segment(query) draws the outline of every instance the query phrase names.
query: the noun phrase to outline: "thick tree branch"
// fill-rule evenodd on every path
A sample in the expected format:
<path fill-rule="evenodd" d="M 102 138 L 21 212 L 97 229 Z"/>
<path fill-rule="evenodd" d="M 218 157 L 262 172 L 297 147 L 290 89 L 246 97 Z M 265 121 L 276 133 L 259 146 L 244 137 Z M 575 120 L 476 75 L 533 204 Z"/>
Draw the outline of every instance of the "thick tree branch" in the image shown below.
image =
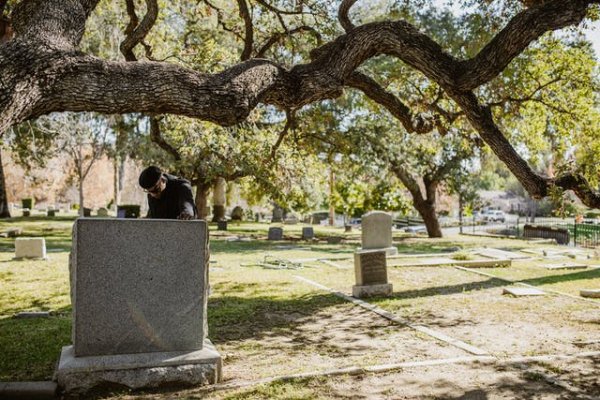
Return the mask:
<path fill-rule="evenodd" d="M 587 181 L 581 175 L 568 174 L 555 178 L 544 177 L 536 173 L 516 151 L 500 130 L 494 121 L 490 108 L 480 105 L 475 95 L 470 92 L 449 92 L 450 96 L 458 103 L 465 113 L 467 119 L 497 156 L 509 169 L 533 198 L 539 199 L 548 196 L 550 187 L 555 185 L 565 190 L 573 190 L 586 206 L 594 208 L 600 208 L 600 193 L 592 189 Z"/>
<path fill-rule="evenodd" d="M 489 107 L 481 107 L 471 90 L 493 79 L 532 42 L 546 32 L 577 24 L 585 17 L 589 5 L 600 0 L 549 0 L 525 10 L 516 15 L 499 34 L 472 59 L 461 61 L 448 54 L 434 41 L 408 22 L 378 22 L 355 27 L 333 41 L 313 51 L 311 63 L 297 65 L 289 70 L 266 60 L 250 60 L 213 75 L 199 73 L 172 64 L 147 62 L 126 63 L 110 62 L 77 53 L 76 48 L 83 34 L 85 21 L 99 0 L 26 0 L 19 3 L 12 13 L 15 37 L 0 46 L 0 132 L 14 124 L 53 111 L 96 111 L 106 113 L 146 112 L 185 115 L 228 126 L 244 120 L 259 103 L 271 104 L 284 109 L 294 109 L 316 101 L 339 96 L 355 70 L 367 59 L 383 54 L 394 56 L 418 70 L 441 87 L 462 109 L 469 120 L 496 154 L 500 157 L 534 197 L 546 196 L 550 184 L 577 189 L 589 204 L 596 204 L 597 194 L 583 188 L 585 180 L 560 178 L 555 181 L 536 175 L 519 156 L 494 123 Z M 348 6 L 353 1 L 343 1 Z"/>
<path fill-rule="evenodd" d="M 460 90 L 471 90 L 489 81 L 499 74 L 517 56 L 524 51 L 527 46 L 546 32 L 559 29 L 580 23 L 586 15 L 588 5 L 598 1 L 588 0 L 548 0 L 523 11 L 510 20 L 507 26 L 492 39 L 474 58 L 461 62 L 456 77 L 455 87 Z"/>

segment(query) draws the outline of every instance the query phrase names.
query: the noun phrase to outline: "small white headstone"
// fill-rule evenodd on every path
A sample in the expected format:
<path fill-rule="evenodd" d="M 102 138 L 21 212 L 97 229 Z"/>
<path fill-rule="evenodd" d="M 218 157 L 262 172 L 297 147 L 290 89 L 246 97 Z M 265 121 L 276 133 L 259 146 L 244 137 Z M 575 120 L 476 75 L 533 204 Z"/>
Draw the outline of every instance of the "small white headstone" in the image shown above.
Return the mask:
<path fill-rule="evenodd" d="M 524 296 L 534 296 L 545 295 L 546 293 L 540 290 L 535 288 L 517 287 L 512 287 L 508 288 L 504 288 L 503 290 L 503 294 L 511 294 L 511 295 L 519 297 Z"/>
<path fill-rule="evenodd" d="M 580 291 L 580 295 L 583 297 L 594 298 L 600 298 L 600 289 L 586 289 Z"/>
<path fill-rule="evenodd" d="M 392 216 L 386 212 L 380 211 L 372 211 L 362 216 L 361 229 L 361 238 L 362 250 L 385 250 L 388 255 L 393 255 L 397 254 L 397 249 L 392 246 Z"/>
<path fill-rule="evenodd" d="M 588 266 L 584 264 L 568 263 L 564 263 L 562 264 L 553 264 L 545 266 L 546 269 L 550 270 L 571 269 L 584 269 L 588 268 Z"/>
<path fill-rule="evenodd" d="M 508 251 L 498 249 L 490 248 L 483 248 L 485 249 L 480 249 L 473 252 L 475 254 L 490 258 L 497 259 L 526 259 L 531 257 L 520 254 Z"/>
<path fill-rule="evenodd" d="M 44 238 L 16 238 L 15 241 L 15 258 L 46 258 L 46 247 Z"/>

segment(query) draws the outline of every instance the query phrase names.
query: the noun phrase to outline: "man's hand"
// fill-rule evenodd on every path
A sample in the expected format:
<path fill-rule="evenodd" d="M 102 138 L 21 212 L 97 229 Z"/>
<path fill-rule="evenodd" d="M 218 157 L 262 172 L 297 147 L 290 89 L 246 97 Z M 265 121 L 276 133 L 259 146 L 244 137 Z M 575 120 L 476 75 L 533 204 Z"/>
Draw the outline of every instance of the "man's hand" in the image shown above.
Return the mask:
<path fill-rule="evenodd" d="M 184 211 L 178 216 L 178 219 L 183 220 L 192 220 L 194 217 L 188 213 Z"/>

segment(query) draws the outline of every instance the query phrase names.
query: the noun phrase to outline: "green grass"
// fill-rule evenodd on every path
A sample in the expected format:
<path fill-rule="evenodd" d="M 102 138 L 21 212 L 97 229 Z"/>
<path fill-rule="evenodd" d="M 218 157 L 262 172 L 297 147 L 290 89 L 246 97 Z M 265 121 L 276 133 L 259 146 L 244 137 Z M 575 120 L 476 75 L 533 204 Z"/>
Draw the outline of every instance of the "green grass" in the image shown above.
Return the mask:
<path fill-rule="evenodd" d="M 41 380 L 47 380 L 51 379 L 62 346 L 70 345 L 71 327 L 71 319 L 70 315 L 57 317 L 29 319 L 0 318 L 0 350 L 2 354 L 0 358 L 0 381 Z"/>
<path fill-rule="evenodd" d="M 210 224 L 211 240 L 210 281 L 213 289 L 208 306 L 209 336 L 225 356 L 226 374 L 234 374 L 226 368 L 248 368 L 239 373 L 249 379 L 313 371 L 314 364 L 322 363 L 331 369 L 352 365 L 364 365 L 398 361 L 400 356 L 386 360 L 388 347 L 401 346 L 407 338 L 420 341 L 433 351 L 440 344 L 430 338 L 406 332 L 387 322 L 375 328 L 343 326 L 352 335 L 364 335 L 355 338 L 357 345 L 349 350 L 331 334 L 336 325 L 318 326 L 321 318 L 337 316 L 335 324 L 342 324 L 355 308 L 343 299 L 294 279 L 293 275 L 300 275 L 342 292 L 349 293 L 354 282 L 353 252 L 361 244 L 358 232 L 344 233 L 343 229 L 315 226 L 316 237 L 343 236 L 348 240 L 336 246 L 323 241 L 305 242 L 299 240 L 303 224 L 284 226 L 285 235 L 293 240 L 270 242 L 263 240 L 270 225 L 253 223 L 229 223 L 229 232 L 217 232 L 214 224 Z M 32 217 L 0 221 L 0 231 L 13 227 L 22 227 L 26 237 L 46 237 L 49 259 L 44 261 L 14 261 L 14 238 L 0 238 L 0 377 L 0 381 L 50 379 L 62 346 L 70 344 L 71 316 L 68 263 L 73 217 Z M 571 314 L 584 315 L 586 304 L 575 303 L 556 310 L 541 304 L 502 297 L 499 292 L 506 282 L 446 267 L 416 268 L 388 268 L 389 281 L 394 284 L 394 295 L 389 298 L 375 298 L 370 301 L 411 321 L 453 330 L 453 323 L 470 325 L 481 314 L 501 320 L 506 314 L 527 315 L 538 312 L 541 317 L 549 319 Z M 509 268 L 483 270 L 494 275 L 575 294 L 580 287 L 600 288 L 600 270 L 566 271 L 549 271 L 541 268 L 543 261 L 517 261 Z M 446 253 L 457 248 L 465 255 L 470 248 L 486 246 L 512 250 L 537 246 L 529 242 L 457 236 L 441 239 L 417 238 L 398 233 L 393 240 L 401 253 Z M 328 398 L 317 380 L 282 382 L 208 396 L 231 399 L 310 398 Z M 340 257 L 348 258 L 334 261 L 342 270 L 316 261 L 307 262 L 300 270 L 270 270 L 255 266 L 241 266 L 263 261 L 266 254 L 289 260 Z M 17 311 L 52 311 L 50 319 L 19 319 L 12 317 Z M 383 341 L 381 352 L 359 351 L 363 338 Z M 456 321 L 446 317 L 458 311 L 468 316 Z M 247 236 L 252 241 L 229 241 L 232 236 Z M 408 348 L 405 357 L 415 358 Z M 585 260 L 591 265 L 599 265 L 598 261 Z M 565 324 L 578 324 L 565 317 Z M 484 301 L 474 295 L 484 295 Z"/>

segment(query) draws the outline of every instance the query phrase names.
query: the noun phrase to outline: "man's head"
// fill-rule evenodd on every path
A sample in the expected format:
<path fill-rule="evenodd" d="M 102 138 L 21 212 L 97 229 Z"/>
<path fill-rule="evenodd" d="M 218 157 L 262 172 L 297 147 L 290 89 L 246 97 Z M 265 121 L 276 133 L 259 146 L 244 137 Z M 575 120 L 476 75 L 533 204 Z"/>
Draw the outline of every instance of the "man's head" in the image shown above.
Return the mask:
<path fill-rule="evenodd" d="M 142 171 L 139 177 L 139 185 L 151 196 L 155 198 L 160 198 L 162 192 L 166 186 L 166 180 L 163 175 L 161 169 L 155 166 L 150 166 Z"/>

